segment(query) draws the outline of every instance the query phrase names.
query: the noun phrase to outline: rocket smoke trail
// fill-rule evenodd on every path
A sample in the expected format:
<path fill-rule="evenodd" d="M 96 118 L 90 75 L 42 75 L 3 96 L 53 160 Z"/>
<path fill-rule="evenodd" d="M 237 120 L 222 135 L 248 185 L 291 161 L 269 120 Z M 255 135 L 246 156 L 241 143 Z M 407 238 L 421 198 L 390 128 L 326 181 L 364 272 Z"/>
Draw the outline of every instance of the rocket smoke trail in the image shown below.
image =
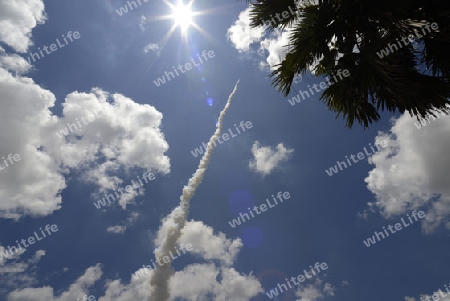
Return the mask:
<path fill-rule="evenodd" d="M 162 258 L 167 255 L 170 259 L 170 254 L 174 254 L 177 246 L 177 242 L 182 235 L 182 231 L 185 225 L 189 211 L 190 201 L 198 187 L 201 183 L 211 158 L 216 140 L 220 137 L 222 129 L 223 121 L 224 117 L 230 106 L 231 101 L 237 89 L 240 80 L 239 79 L 230 95 L 224 108 L 220 113 L 216 127 L 216 131 L 210 139 L 205 152 L 196 171 L 189 180 L 187 186 L 184 186 L 182 194 L 180 198 L 180 205 L 174 209 L 168 217 L 170 225 L 160 247 L 154 252 L 156 258 Z M 170 298 L 169 281 L 170 277 L 173 273 L 170 262 L 163 265 L 158 265 L 153 272 L 150 283 L 153 288 L 152 297 L 147 300 L 152 301 L 165 301 Z"/>

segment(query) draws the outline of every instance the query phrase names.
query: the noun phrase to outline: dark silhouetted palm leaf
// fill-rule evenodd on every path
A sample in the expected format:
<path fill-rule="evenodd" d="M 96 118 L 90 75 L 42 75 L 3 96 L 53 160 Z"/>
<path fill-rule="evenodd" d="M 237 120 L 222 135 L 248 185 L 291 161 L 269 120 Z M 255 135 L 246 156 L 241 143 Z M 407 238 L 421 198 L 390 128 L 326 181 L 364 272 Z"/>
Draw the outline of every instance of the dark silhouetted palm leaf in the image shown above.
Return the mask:
<path fill-rule="evenodd" d="M 277 65 L 271 75 L 274 86 L 286 96 L 290 93 L 292 83 L 296 74 L 302 74 L 314 67 L 314 73 L 318 76 L 331 76 L 338 70 L 349 70 L 350 76 L 338 81 L 325 89 L 320 99 L 326 104 L 328 108 L 344 118 L 348 127 L 352 127 L 355 121 L 366 127 L 380 119 L 379 111 L 408 112 L 420 121 L 441 112 L 449 113 L 450 83 L 450 60 L 447 53 L 450 46 L 450 1 L 432 0 L 334 0 L 301 1 L 295 0 L 256 0 L 247 2 L 251 3 L 251 27 L 266 26 L 269 31 L 277 28 L 284 29 L 288 26 L 293 26 L 289 42 L 289 52 L 281 63 Z M 417 50 L 411 44 L 405 45 L 400 42 L 424 26 L 428 22 L 436 22 L 440 28 L 424 35 Z M 265 22 L 283 11 L 291 11 L 295 6 L 299 12 L 276 24 Z M 397 45 L 398 49 L 381 59 L 376 53 L 390 45 Z"/>

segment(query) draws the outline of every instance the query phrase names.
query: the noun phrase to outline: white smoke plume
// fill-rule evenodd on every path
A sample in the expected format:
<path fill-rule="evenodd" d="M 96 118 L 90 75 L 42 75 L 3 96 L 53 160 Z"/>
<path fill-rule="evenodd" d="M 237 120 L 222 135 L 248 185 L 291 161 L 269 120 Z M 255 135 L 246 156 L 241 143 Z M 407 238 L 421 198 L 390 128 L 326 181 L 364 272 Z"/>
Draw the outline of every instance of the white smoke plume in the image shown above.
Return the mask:
<path fill-rule="evenodd" d="M 198 187 L 201 183 L 211 158 L 216 140 L 220 137 L 222 129 L 223 121 L 224 117 L 230 106 L 231 101 L 237 89 L 240 80 L 238 80 L 224 107 L 219 116 L 215 132 L 210 139 L 205 152 L 196 171 L 188 181 L 188 185 L 183 187 L 183 192 L 180 198 L 180 205 L 169 214 L 165 223 L 169 222 L 170 226 L 167 230 L 166 236 L 163 240 L 161 245 L 154 253 L 156 258 L 162 258 L 174 253 L 179 239 L 182 235 L 182 231 L 185 226 L 189 210 L 190 201 Z M 171 261 L 163 265 L 158 265 L 153 272 L 150 282 L 152 289 L 151 297 L 149 297 L 148 301 L 165 301 L 170 298 L 169 279 L 174 272 L 171 266 Z"/>

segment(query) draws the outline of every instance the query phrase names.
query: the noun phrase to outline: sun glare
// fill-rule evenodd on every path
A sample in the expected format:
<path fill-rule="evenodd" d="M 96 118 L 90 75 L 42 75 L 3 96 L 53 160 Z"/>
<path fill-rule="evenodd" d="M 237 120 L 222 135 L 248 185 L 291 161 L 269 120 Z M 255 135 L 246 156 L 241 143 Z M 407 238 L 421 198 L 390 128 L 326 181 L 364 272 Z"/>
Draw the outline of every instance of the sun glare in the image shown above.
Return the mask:
<path fill-rule="evenodd" d="M 189 5 L 185 5 L 181 3 L 179 5 L 174 7 L 173 10 L 172 17 L 176 26 L 179 26 L 182 31 L 185 32 L 193 23 L 192 19 L 193 15 L 193 14 Z"/>
<path fill-rule="evenodd" d="M 213 41 L 214 37 L 211 36 L 195 22 L 196 17 L 204 15 L 213 11 L 207 10 L 193 11 L 195 6 L 194 4 L 195 0 L 162 0 L 169 8 L 169 14 L 158 17 L 154 20 L 168 20 L 172 21 L 172 25 L 168 31 L 164 36 L 159 44 L 160 44 L 162 49 L 178 27 L 181 33 L 181 37 L 183 41 L 187 43 L 188 39 L 189 41 L 190 28 L 194 29 L 207 38 Z M 186 5 L 184 1 L 187 1 Z"/>

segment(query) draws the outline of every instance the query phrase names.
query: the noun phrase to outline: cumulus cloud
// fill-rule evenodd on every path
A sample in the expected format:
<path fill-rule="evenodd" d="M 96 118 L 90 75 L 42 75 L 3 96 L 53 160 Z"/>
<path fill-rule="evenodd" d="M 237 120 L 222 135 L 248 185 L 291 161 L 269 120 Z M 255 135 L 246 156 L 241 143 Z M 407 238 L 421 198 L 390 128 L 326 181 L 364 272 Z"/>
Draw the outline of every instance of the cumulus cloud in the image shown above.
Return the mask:
<path fill-rule="evenodd" d="M 66 188 L 66 176 L 71 171 L 78 171 L 84 180 L 98 185 L 100 192 L 118 188 L 122 181 L 117 175 L 121 172 L 127 173 L 133 169 L 151 170 L 165 174 L 170 171 L 169 158 L 163 154 L 168 150 L 168 145 L 160 128 L 163 115 L 150 105 L 141 105 L 120 94 L 110 94 L 97 88 L 92 89 L 91 93 L 73 92 L 65 98 L 61 117 L 55 115 L 49 110 L 54 106 L 56 98 L 53 93 L 40 87 L 30 78 L 18 75 L 31 67 L 23 58 L 0 51 L 0 106 L 5 109 L 0 111 L 0 126 L 5 130 L 0 133 L 0 154 L 6 158 L 17 154 L 16 159 L 9 161 L 8 167 L 1 159 L 0 182 L 0 217 L 17 219 L 24 215 L 45 216 L 61 208 L 61 191 Z M 133 191 L 131 195 L 126 195 L 119 201 L 123 208 L 142 192 Z M 66 135 L 61 138 L 56 134 L 65 129 Z M 68 129 L 70 123 L 72 131 Z"/>
<path fill-rule="evenodd" d="M 175 273 L 169 282 L 172 289 L 171 301 L 180 298 L 191 301 L 204 300 L 208 297 L 214 300 L 224 301 L 229 300 L 247 301 L 262 291 L 258 280 L 252 276 L 246 276 L 239 273 L 232 268 L 217 267 L 212 264 L 194 264 L 188 266 L 183 270 Z M 34 288 L 29 287 L 25 288 L 17 289 L 8 294 L 8 301 L 71 301 L 81 299 L 85 295 L 90 295 L 89 290 L 100 278 L 102 274 L 101 268 L 98 263 L 96 266 L 88 268 L 84 274 L 59 295 L 55 293 L 53 288 L 49 286 Z M 123 284 L 120 279 L 112 280 L 106 280 L 104 294 L 96 297 L 98 301 L 116 301 L 145 300 L 150 293 L 148 283 L 152 272 L 136 279 L 132 279 L 130 284 Z"/>
<path fill-rule="evenodd" d="M 199 221 L 188 221 L 183 229 L 183 233 L 179 240 L 180 244 L 190 244 L 194 247 L 191 252 L 206 260 L 219 260 L 223 265 L 227 266 L 232 265 L 236 258 L 238 253 L 243 245 L 240 239 L 230 240 L 232 239 L 227 239 L 224 233 L 214 234 L 214 231 L 212 227 L 206 225 Z M 167 233 L 173 223 L 173 219 L 178 213 L 176 211 L 171 213 L 162 220 L 161 225 L 154 242 L 156 246 L 160 246 L 167 234 Z"/>
<path fill-rule="evenodd" d="M 0 162 L 2 169 L 0 173 L 0 217 L 17 217 L 21 214 L 27 214 L 44 215 L 58 209 L 61 201 L 59 194 L 66 185 L 59 166 L 47 152 L 39 150 L 38 138 L 41 134 L 41 129 L 52 122 L 57 117 L 51 116 L 49 109 L 55 103 L 55 97 L 50 91 L 43 89 L 34 83 L 32 79 L 23 77 L 16 77 L 3 68 L 0 68 L 0 104 L 3 108 L 0 112 L 0 124 L 3 129 L 8 129 L 0 133 L 0 139 L 5 142 L 0 145 L 0 153 L 4 156 L 17 154 L 21 160 L 7 167 L 4 162 Z"/>
<path fill-rule="evenodd" d="M 54 296 L 54 289 L 49 286 L 34 288 L 29 287 L 27 288 L 16 289 L 8 294 L 8 301 L 21 301 L 25 300 L 34 301 L 63 301 L 76 300 L 81 298 L 88 293 L 88 289 L 97 281 L 102 277 L 101 264 L 96 264 L 98 265 L 86 269 L 85 273 L 77 279 L 74 283 L 70 285 L 69 289 L 64 291 L 58 296 Z"/>
<path fill-rule="evenodd" d="M 267 36 L 266 31 L 263 26 L 255 28 L 251 28 L 250 23 L 250 14 L 251 8 L 249 7 L 240 13 L 238 19 L 227 31 L 227 36 L 235 48 L 240 52 L 249 52 L 252 44 L 254 44 L 260 57 L 264 57 L 266 58 L 259 62 L 260 69 L 274 69 L 275 65 L 280 63 L 285 57 L 288 51 L 289 38 L 293 27 L 289 27 L 284 31 L 276 30 Z"/>
<path fill-rule="evenodd" d="M 31 37 L 31 32 L 34 27 L 45 22 L 46 18 L 44 11 L 44 4 L 42 0 L 17 0 L 13 1 L 7 0 L 0 0 L 0 7 L 2 8 L 0 11 L 0 40 L 10 46 L 16 51 L 23 53 L 27 51 L 32 44 Z"/>
<path fill-rule="evenodd" d="M 298 301 L 313 301 L 323 297 L 323 295 L 321 291 L 313 285 L 308 285 L 298 289 L 295 296 L 300 298 L 296 300 Z"/>
<path fill-rule="evenodd" d="M 248 8 L 239 14 L 238 19 L 227 31 L 227 37 L 233 44 L 235 48 L 239 51 L 247 51 L 250 49 L 250 45 L 261 40 L 264 35 L 264 30 L 262 27 L 254 28 L 250 28 L 250 8 Z"/>
<path fill-rule="evenodd" d="M 196 221 L 189 221 L 183 230 L 183 235 L 180 239 L 180 243 L 188 244 L 189 243 L 194 246 L 191 252 L 199 255 L 206 260 L 210 260 L 214 259 L 221 260 L 226 265 L 231 265 L 235 260 L 238 253 L 243 245 L 240 239 L 233 240 L 227 239 L 224 233 L 219 233 L 218 235 L 214 235 L 213 228 L 203 224 L 202 222 Z"/>
<path fill-rule="evenodd" d="M 289 43 L 290 34 L 291 36 L 292 27 L 290 27 L 284 31 L 276 31 L 268 37 L 262 40 L 261 40 L 259 49 L 258 54 L 263 57 L 268 56 L 261 64 L 263 67 L 273 70 L 277 64 L 280 64 L 285 58 L 287 54 L 290 50 Z"/>
<path fill-rule="evenodd" d="M 369 162 L 375 166 L 366 179 L 368 189 L 376 195 L 376 201 L 369 203 L 369 208 L 373 211 L 379 211 L 387 218 L 404 214 L 412 210 L 416 210 L 420 208 L 427 213 L 421 228 L 428 233 L 434 231 L 439 225 L 443 224 L 450 230 L 449 214 L 450 210 L 450 175 L 448 171 L 450 167 L 450 141 L 447 136 L 450 131 L 450 117 L 443 117 L 420 129 L 414 125 L 415 119 L 405 114 L 398 119 L 393 121 L 393 125 L 388 133 L 382 132 L 378 133 L 377 140 L 385 139 L 389 146 L 374 154 Z"/>
<path fill-rule="evenodd" d="M 5 50 L 0 45 L 0 68 L 2 68 L 13 72 L 16 74 L 22 74 L 27 72 L 30 70 L 31 66 L 27 61 L 18 55 L 16 54 L 7 54 Z"/>
<path fill-rule="evenodd" d="M 294 28 L 293 26 L 288 27 L 284 30 L 277 30 L 273 32 L 270 36 L 265 38 L 261 40 L 259 49 L 258 54 L 262 57 L 266 60 L 260 62 L 260 69 L 265 70 L 275 70 L 279 64 L 283 61 L 288 53 L 292 51 L 292 47 L 289 42 L 292 32 Z M 323 58 L 323 56 L 318 59 L 315 59 L 311 65 L 308 69 L 312 74 L 316 74 L 314 70 Z M 295 83 L 299 82 L 296 79 L 294 82 Z M 302 76 L 297 74 L 296 76 L 298 77 Z"/>
<path fill-rule="evenodd" d="M 238 19 L 227 31 L 227 36 L 234 48 L 240 52 L 249 52 L 252 50 L 251 45 L 253 44 L 257 50 L 257 54 L 263 59 L 258 62 L 260 70 L 274 70 L 278 64 L 280 64 L 291 50 L 290 39 L 294 30 L 296 25 L 300 22 L 300 18 L 296 21 L 283 29 L 276 29 L 269 33 L 261 26 L 253 29 L 250 25 L 250 14 L 251 8 L 249 7 L 240 13 Z M 317 58 L 309 68 L 310 73 L 314 73 L 314 69 L 318 64 L 322 58 Z M 329 44 L 330 50 L 334 45 Z M 295 83 L 301 82 L 300 80 L 296 80 Z"/>
<path fill-rule="evenodd" d="M 262 291 L 260 284 L 254 276 L 248 276 L 242 275 L 232 268 L 218 268 L 211 264 L 196 264 L 189 266 L 181 272 L 176 272 L 174 276 L 171 280 L 172 293 L 171 300 L 175 300 L 175 297 L 184 298 L 190 301 L 203 300 L 212 299 L 210 300 L 224 301 L 228 300 L 247 301 Z"/>
<path fill-rule="evenodd" d="M 259 141 L 255 141 L 252 147 L 252 151 L 254 158 L 250 160 L 249 164 L 249 168 L 263 175 L 267 175 L 271 173 L 273 169 L 279 168 L 280 164 L 288 159 L 290 154 L 295 150 L 293 149 L 288 149 L 284 147 L 283 143 L 279 143 L 276 147 L 276 151 L 269 146 L 265 147 L 260 145 Z"/>
<path fill-rule="evenodd" d="M 317 279 L 315 283 L 306 285 L 307 284 L 300 284 L 298 289 L 295 294 L 299 299 L 295 301 L 313 301 L 321 299 L 327 296 L 334 296 L 336 290 L 330 283 L 326 283 L 322 286 L 322 280 Z"/>
<path fill-rule="evenodd" d="M 193 301 L 206 299 L 224 301 L 229 300 L 248 301 L 263 291 L 259 282 L 254 276 L 240 273 L 228 265 L 233 263 L 242 245 L 240 239 L 232 240 L 227 239 L 222 233 L 213 234 L 211 228 L 199 222 L 193 221 L 187 223 L 184 235 L 179 243 L 191 243 L 193 247 L 191 254 L 204 259 L 205 263 L 188 265 L 181 270 L 174 273 L 169 282 L 171 289 L 171 301 L 180 299 Z M 8 301 L 73 301 L 86 295 L 90 295 L 89 291 L 100 279 L 102 275 L 101 265 L 98 264 L 87 269 L 84 274 L 66 289 L 57 294 L 52 287 L 47 286 L 34 288 L 28 287 L 16 289 L 8 294 Z M 151 288 L 148 284 L 154 271 L 147 268 L 141 268 L 135 272 L 141 276 L 131 278 L 129 283 L 123 283 L 121 279 L 105 279 L 105 290 L 102 296 L 95 296 L 100 301 L 116 301 L 143 300 L 151 294 Z"/>

